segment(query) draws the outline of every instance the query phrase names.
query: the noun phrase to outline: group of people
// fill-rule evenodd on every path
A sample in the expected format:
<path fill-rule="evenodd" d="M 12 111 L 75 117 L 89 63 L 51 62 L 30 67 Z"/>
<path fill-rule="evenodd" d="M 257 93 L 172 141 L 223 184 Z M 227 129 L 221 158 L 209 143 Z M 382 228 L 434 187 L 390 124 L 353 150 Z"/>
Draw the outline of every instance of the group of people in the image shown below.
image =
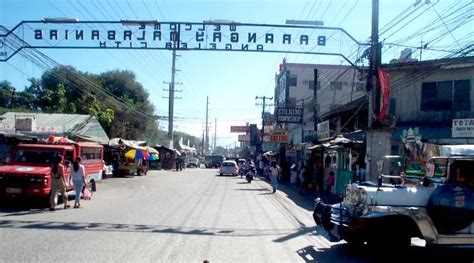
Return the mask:
<path fill-rule="evenodd" d="M 299 194 L 304 194 L 311 189 L 317 192 L 322 192 L 331 193 L 333 187 L 335 183 L 335 174 L 331 170 L 326 178 L 326 184 L 323 183 L 325 178 L 324 173 L 324 168 L 322 162 L 318 161 L 313 162 L 308 162 L 307 166 L 302 164 L 300 170 L 299 168 L 298 177 L 300 181 Z M 324 190 L 324 185 L 327 187 Z"/>
<path fill-rule="evenodd" d="M 56 206 L 55 198 L 58 191 L 61 193 L 62 201 L 63 199 L 64 209 L 70 208 L 70 205 L 68 205 L 68 197 L 66 191 L 66 181 L 65 170 L 69 168 L 70 177 L 74 186 L 75 190 L 75 199 L 74 208 L 80 208 L 80 199 L 83 189 L 86 184 L 86 180 L 85 169 L 81 162 L 81 157 L 76 157 L 71 167 L 66 167 L 62 164 L 63 158 L 62 156 L 57 156 L 55 159 L 51 169 L 51 176 L 52 180 L 51 185 L 51 193 L 49 202 L 51 211 L 54 211 Z"/>

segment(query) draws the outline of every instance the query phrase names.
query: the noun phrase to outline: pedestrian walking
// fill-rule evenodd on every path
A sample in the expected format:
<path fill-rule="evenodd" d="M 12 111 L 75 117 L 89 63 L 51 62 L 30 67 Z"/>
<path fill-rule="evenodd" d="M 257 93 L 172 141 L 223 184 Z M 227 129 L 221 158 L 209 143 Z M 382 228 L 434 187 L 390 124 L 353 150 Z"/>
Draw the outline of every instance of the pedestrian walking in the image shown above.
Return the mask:
<path fill-rule="evenodd" d="M 181 159 L 178 155 L 175 159 L 176 167 L 176 171 L 179 171 L 180 170 L 181 160 Z"/>
<path fill-rule="evenodd" d="M 271 184 L 273 189 L 273 193 L 275 193 L 277 189 L 278 185 L 278 180 L 280 176 L 281 172 L 281 170 L 279 166 L 277 165 L 275 161 L 274 160 L 271 164 L 270 171 L 271 169 Z"/>
<path fill-rule="evenodd" d="M 49 203 L 50 203 L 50 211 L 54 211 L 56 205 L 55 198 L 58 191 L 59 191 L 63 200 L 64 206 L 64 210 L 70 207 L 67 202 L 68 198 L 66 194 L 66 187 L 65 178 L 64 167 L 62 163 L 63 157 L 59 155 L 59 156 L 55 157 L 53 161 L 53 165 L 51 169 L 51 191 Z"/>
<path fill-rule="evenodd" d="M 264 168 L 265 164 L 264 166 L 264 162 L 261 158 L 258 162 L 259 168 L 258 174 L 262 177 L 263 175 Z"/>
<path fill-rule="evenodd" d="M 72 167 L 70 168 L 70 172 L 75 190 L 75 199 L 74 208 L 79 208 L 80 206 L 80 201 L 81 193 L 83 190 L 83 186 L 87 187 L 86 183 L 85 168 L 81 163 L 81 158 L 77 157 L 73 163 Z"/>
<path fill-rule="evenodd" d="M 305 193 L 305 189 L 307 186 L 307 170 L 305 166 L 302 166 L 302 167 L 299 172 L 299 177 L 300 183 L 298 192 L 300 195 L 304 195 Z"/>
<path fill-rule="evenodd" d="M 324 172 L 324 169 L 321 162 L 315 162 L 314 167 L 313 176 L 314 174 L 313 180 L 315 184 L 315 190 L 318 192 L 324 191 L 323 190 Z"/>

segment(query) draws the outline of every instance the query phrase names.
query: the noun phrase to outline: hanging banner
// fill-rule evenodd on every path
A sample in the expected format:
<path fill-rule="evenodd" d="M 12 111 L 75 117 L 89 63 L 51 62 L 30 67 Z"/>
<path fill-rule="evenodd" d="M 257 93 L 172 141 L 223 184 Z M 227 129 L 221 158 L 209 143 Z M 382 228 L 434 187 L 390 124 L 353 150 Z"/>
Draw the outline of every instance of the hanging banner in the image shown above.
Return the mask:
<path fill-rule="evenodd" d="M 377 71 L 379 79 L 381 92 L 381 105 L 379 114 L 377 116 L 377 120 L 382 121 L 384 121 L 386 117 L 390 101 L 390 77 L 389 72 L 381 68 L 378 68 Z"/>

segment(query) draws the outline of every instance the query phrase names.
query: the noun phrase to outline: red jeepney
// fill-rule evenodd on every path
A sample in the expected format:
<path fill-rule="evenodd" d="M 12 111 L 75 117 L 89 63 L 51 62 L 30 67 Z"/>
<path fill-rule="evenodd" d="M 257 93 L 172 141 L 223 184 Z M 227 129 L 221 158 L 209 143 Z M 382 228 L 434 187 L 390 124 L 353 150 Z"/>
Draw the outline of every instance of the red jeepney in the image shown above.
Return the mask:
<path fill-rule="evenodd" d="M 66 168 L 65 171 L 67 191 L 72 191 L 73 187 L 69 172 L 66 164 L 71 164 L 76 157 L 79 155 L 85 168 L 87 185 L 94 191 L 96 190 L 96 182 L 102 181 L 103 159 L 103 147 L 95 143 L 81 143 L 61 144 L 20 144 L 15 147 L 12 152 L 9 161 L 6 165 L 0 166 L 0 196 L 6 198 L 21 198 L 26 197 L 48 202 L 51 192 L 51 167 L 56 156 L 61 155 Z"/>

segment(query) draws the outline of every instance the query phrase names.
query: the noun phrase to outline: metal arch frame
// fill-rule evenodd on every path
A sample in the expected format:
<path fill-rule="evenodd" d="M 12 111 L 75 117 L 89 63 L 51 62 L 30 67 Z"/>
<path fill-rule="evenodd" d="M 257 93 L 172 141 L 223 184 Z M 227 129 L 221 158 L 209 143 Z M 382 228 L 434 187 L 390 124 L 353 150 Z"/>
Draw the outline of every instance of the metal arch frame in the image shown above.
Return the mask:
<path fill-rule="evenodd" d="M 43 46 L 30 46 L 27 42 L 20 38 L 25 43 L 29 45 L 20 47 L 9 56 L 4 59 L 0 59 L 0 62 L 5 62 L 15 55 L 23 49 L 31 48 L 44 49 L 109 49 L 145 50 L 171 50 L 175 49 L 181 51 L 213 51 L 234 52 L 283 53 L 296 54 L 317 55 L 338 56 L 342 58 L 355 68 L 359 70 L 362 69 L 342 54 L 338 53 L 309 52 L 299 51 L 287 51 L 265 50 L 243 50 L 221 49 L 184 49 L 180 48 L 152 47 L 142 48 L 144 47 L 79 47 Z M 170 22 L 148 21 L 133 21 L 134 24 L 142 26 L 151 25 L 178 25 L 179 28 L 182 25 L 210 25 L 233 26 L 263 27 L 282 28 L 322 29 L 327 30 L 332 30 L 341 32 L 359 46 L 366 46 L 370 44 L 364 43 L 358 41 L 342 28 L 338 27 L 328 27 L 305 25 L 289 25 L 267 24 L 228 22 L 205 22 Z M 0 34 L 0 37 L 7 37 L 24 24 L 123 24 L 130 21 L 126 20 L 120 21 L 52 21 L 30 20 L 23 20 L 5 34 Z"/>

